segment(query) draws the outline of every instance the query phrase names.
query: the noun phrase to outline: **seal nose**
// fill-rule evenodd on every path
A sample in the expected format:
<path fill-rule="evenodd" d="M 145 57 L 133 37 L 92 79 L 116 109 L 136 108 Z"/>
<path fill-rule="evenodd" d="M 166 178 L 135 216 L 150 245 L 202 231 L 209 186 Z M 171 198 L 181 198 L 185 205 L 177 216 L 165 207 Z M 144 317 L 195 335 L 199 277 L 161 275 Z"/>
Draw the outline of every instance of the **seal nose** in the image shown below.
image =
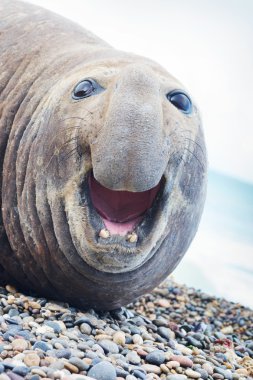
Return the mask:
<path fill-rule="evenodd" d="M 167 163 L 167 155 L 164 148 L 163 127 L 163 118 L 161 102 L 159 90 L 159 84 L 153 72 L 144 65 L 129 65 L 122 71 L 118 80 L 118 84 L 111 97 L 108 108 L 105 123 L 97 139 L 96 143 L 91 146 L 91 151 L 94 176 L 99 183 L 112 190 L 122 190 L 136 192 L 146 191 L 156 186 L 159 182 L 165 170 Z"/>

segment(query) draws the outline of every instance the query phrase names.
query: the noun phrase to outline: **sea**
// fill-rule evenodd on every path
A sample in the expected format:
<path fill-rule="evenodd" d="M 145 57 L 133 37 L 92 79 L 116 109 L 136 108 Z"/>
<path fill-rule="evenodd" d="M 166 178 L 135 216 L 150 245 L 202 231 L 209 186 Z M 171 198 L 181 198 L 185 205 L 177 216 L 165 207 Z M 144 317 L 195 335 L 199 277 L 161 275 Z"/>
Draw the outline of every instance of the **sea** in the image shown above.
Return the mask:
<path fill-rule="evenodd" d="M 186 254 L 172 275 L 176 281 L 201 290 L 209 294 L 225 298 L 231 301 L 240 303 L 253 309 L 253 184 L 245 182 L 239 180 L 211 170 L 209 174 L 207 197 L 203 214 L 197 234 Z"/>

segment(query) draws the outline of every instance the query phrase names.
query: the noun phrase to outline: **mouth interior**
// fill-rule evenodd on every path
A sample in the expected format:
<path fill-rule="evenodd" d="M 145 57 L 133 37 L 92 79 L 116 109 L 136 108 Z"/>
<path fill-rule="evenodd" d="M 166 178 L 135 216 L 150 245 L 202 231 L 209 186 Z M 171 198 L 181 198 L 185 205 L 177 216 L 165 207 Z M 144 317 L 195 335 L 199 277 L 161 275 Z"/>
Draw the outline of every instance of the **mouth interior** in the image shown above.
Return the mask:
<path fill-rule="evenodd" d="M 102 219 L 106 227 L 111 234 L 118 234 L 123 236 L 132 231 L 138 223 L 142 220 L 145 213 L 152 205 L 155 198 L 161 186 L 161 181 L 153 188 L 149 190 L 141 192 L 117 191 L 111 190 L 101 185 L 94 177 L 92 172 L 88 179 L 91 198 L 94 207 Z"/>

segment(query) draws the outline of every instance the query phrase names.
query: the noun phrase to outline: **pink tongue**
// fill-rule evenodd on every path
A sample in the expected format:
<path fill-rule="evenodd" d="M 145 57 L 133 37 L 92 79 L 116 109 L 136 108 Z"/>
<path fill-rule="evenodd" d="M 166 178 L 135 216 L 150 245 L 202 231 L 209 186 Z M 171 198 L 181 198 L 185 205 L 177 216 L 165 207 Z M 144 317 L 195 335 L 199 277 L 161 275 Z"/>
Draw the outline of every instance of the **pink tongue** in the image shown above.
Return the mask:
<path fill-rule="evenodd" d="M 124 236 L 129 232 L 133 231 L 133 230 L 137 224 L 141 221 L 142 217 L 139 217 L 127 222 L 123 223 L 118 223 L 112 222 L 102 217 L 104 223 L 106 228 L 112 235 L 118 234 L 119 235 Z"/>
<path fill-rule="evenodd" d="M 107 229 L 113 234 L 125 235 L 128 231 L 132 231 L 142 218 L 142 215 L 151 207 L 160 187 L 160 183 L 155 187 L 149 190 L 142 192 L 114 191 L 106 188 L 96 181 L 92 173 L 89 177 L 89 185 L 92 203 L 97 212 L 99 213 L 103 220 Z"/>

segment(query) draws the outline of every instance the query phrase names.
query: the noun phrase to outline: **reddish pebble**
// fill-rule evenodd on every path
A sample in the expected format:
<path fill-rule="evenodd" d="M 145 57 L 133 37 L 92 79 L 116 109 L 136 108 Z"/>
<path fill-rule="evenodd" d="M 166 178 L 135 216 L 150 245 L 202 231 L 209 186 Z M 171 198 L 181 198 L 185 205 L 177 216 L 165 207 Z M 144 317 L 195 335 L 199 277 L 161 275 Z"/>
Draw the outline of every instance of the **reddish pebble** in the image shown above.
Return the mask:
<path fill-rule="evenodd" d="M 148 356 L 147 355 L 148 353 L 142 349 L 140 348 L 138 349 L 137 350 L 137 354 L 142 357 Z"/>
<path fill-rule="evenodd" d="M 170 359 L 170 360 L 179 362 L 181 366 L 186 367 L 192 367 L 193 365 L 193 361 L 189 358 L 185 356 L 181 355 L 172 355 Z"/>
<path fill-rule="evenodd" d="M 171 306 L 171 304 L 169 300 L 164 298 L 160 298 L 162 299 L 158 299 L 156 302 L 157 305 L 164 308 L 167 308 Z"/>

